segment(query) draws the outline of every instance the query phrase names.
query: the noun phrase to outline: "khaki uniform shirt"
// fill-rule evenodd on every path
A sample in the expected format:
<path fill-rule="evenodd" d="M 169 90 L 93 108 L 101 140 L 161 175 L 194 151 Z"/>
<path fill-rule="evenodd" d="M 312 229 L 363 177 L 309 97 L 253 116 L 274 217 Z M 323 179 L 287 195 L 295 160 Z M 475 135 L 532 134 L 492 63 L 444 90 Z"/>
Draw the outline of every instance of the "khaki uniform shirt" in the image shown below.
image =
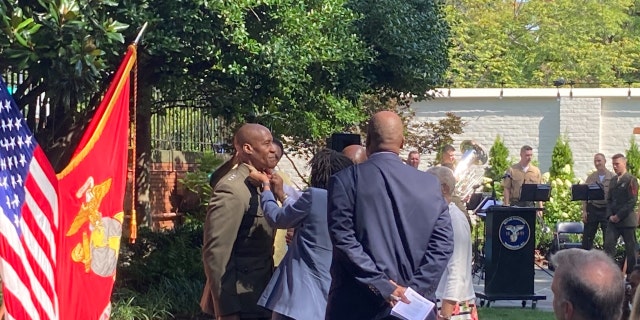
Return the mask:
<path fill-rule="evenodd" d="M 615 174 L 610 171 L 605 169 L 606 171 L 603 179 L 601 182 L 599 177 L 599 173 L 596 171 L 590 174 L 586 179 L 585 184 L 593 184 L 598 182 L 602 184 L 604 191 L 605 196 L 604 200 L 589 200 L 588 203 L 596 207 L 601 208 L 606 208 L 607 202 L 607 196 L 609 192 L 609 187 L 611 180 Z"/>
<path fill-rule="evenodd" d="M 264 317 L 270 318 L 270 312 L 258 306 L 257 301 L 270 279 L 273 272 L 273 251 L 274 231 L 268 224 L 260 207 L 260 192 L 248 181 L 249 169 L 247 165 L 242 164 L 233 169 L 218 182 L 213 192 L 204 226 L 204 241 L 202 250 L 204 269 L 207 280 L 201 301 L 202 312 L 222 316 L 239 313 L 241 318 Z"/>
<path fill-rule="evenodd" d="M 518 163 L 511 166 L 506 172 L 511 176 L 504 179 L 502 183 L 503 188 L 510 190 L 510 203 L 518 202 L 520 198 L 522 184 L 540 184 L 542 179 L 540 171 L 537 167 L 531 164 L 528 167 L 527 171 L 525 172 L 522 167 L 519 163 Z"/>

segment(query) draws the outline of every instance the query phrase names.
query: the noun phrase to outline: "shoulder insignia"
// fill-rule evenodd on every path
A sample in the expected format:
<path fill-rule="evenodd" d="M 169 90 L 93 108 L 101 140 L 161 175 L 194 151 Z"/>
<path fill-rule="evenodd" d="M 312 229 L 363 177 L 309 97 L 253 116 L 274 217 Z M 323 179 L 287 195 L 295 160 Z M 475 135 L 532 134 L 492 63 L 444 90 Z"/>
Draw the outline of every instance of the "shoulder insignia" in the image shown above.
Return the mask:
<path fill-rule="evenodd" d="M 235 174 L 230 175 L 227 179 L 227 181 L 231 181 L 235 179 L 237 176 L 237 174 L 233 173 Z"/>

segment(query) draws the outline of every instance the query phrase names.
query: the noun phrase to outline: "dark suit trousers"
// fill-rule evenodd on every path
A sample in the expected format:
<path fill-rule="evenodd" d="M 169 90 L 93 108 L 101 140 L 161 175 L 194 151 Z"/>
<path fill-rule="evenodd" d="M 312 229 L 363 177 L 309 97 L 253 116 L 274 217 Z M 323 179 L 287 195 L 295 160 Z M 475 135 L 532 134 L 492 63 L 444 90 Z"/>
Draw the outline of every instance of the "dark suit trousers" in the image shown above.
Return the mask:
<path fill-rule="evenodd" d="M 610 222 L 607 227 L 604 242 L 604 250 L 610 257 L 615 257 L 616 251 L 616 245 L 619 237 L 622 235 L 625 245 L 625 254 L 627 263 L 626 274 L 630 274 L 636 264 L 636 254 L 637 240 L 635 234 L 635 227 L 624 227 L 620 228 Z"/>
<path fill-rule="evenodd" d="M 593 247 L 594 239 L 597 232 L 598 225 L 602 231 L 602 235 L 604 240 L 608 223 L 608 220 L 606 216 L 606 207 L 601 208 L 594 206 L 590 204 L 587 204 L 587 220 L 584 226 L 582 241 L 582 248 L 586 250 L 591 250 Z"/>

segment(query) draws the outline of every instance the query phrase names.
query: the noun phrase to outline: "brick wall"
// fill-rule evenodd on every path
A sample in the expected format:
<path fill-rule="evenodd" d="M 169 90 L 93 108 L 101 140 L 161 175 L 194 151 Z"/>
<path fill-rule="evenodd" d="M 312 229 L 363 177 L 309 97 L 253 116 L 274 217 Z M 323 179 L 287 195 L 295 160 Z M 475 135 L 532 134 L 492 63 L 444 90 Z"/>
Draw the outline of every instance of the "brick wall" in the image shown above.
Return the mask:
<path fill-rule="evenodd" d="M 196 161 L 197 153 L 193 153 L 167 150 L 155 150 L 152 155 L 153 162 L 151 164 L 149 173 L 150 193 L 150 204 L 149 211 L 153 228 L 158 229 L 167 228 L 171 228 L 180 218 L 177 206 L 185 195 L 184 190 L 178 180 L 183 177 L 187 172 L 196 170 Z"/>

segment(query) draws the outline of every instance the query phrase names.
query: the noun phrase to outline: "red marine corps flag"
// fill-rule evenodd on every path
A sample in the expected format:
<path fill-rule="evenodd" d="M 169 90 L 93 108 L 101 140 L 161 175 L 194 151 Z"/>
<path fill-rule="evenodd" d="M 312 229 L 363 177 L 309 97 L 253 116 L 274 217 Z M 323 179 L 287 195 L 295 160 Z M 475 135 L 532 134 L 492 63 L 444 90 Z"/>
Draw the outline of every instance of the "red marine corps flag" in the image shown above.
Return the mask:
<path fill-rule="evenodd" d="M 76 149 L 68 166 L 57 175 L 59 182 L 60 224 L 57 239 L 59 248 L 57 258 L 58 263 L 57 286 L 60 319 L 107 319 L 110 314 L 110 299 L 115 276 L 124 216 L 123 210 L 127 171 L 129 127 L 129 104 L 130 72 L 136 58 L 136 49 L 132 44 L 123 60 L 109 88 Z"/>
<path fill-rule="evenodd" d="M 47 158 L 34 139 L 4 83 L 0 79 L 0 275 L 3 287 L 3 297 L 6 308 L 5 319 L 107 319 L 110 315 L 110 299 L 115 276 L 124 215 L 123 209 L 127 169 L 129 126 L 129 75 L 136 58 L 136 47 L 131 45 L 104 97 L 66 168 L 56 176 Z"/>

